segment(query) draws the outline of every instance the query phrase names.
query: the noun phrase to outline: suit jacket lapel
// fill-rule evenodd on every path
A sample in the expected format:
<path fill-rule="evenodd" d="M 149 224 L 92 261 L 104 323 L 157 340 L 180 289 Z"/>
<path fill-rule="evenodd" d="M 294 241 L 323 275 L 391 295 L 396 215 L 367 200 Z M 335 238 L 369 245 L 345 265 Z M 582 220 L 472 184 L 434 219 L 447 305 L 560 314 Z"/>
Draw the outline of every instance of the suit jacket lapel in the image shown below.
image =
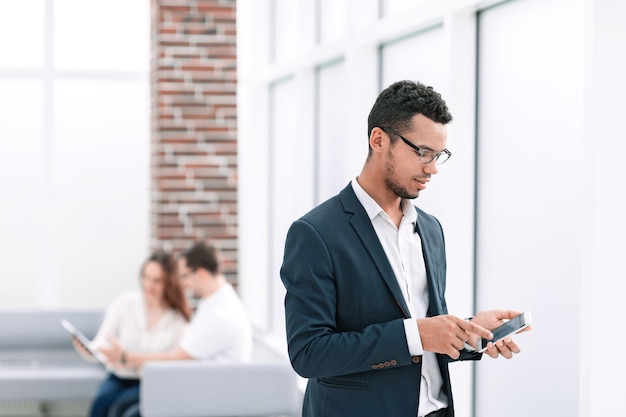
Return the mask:
<path fill-rule="evenodd" d="M 392 268 L 389 262 L 368 216 L 365 210 L 354 193 L 351 183 L 340 192 L 340 198 L 344 207 L 345 212 L 353 214 L 350 220 L 351 224 L 366 248 L 380 273 L 395 299 L 403 311 L 406 318 L 410 317 L 409 310 Z"/>
<path fill-rule="evenodd" d="M 431 249 L 433 244 L 432 237 L 428 231 L 428 227 L 424 222 L 423 216 L 418 215 L 417 224 L 417 232 L 420 236 L 423 255 L 425 264 L 429 296 L 429 301 L 428 316 L 431 316 L 441 314 L 443 309 L 441 304 L 439 292 L 439 281 L 435 278 L 437 275 L 437 266 L 433 259 Z"/>

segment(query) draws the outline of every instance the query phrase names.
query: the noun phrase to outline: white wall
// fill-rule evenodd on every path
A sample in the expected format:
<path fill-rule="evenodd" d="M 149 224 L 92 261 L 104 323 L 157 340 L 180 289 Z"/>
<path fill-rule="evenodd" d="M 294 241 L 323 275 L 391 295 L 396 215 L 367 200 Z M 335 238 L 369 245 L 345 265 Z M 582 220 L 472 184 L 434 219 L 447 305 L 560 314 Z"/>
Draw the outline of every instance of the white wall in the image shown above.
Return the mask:
<path fill-rule="evenodd" d="M 626 15 L 626 3 L 607 0 L 601 1 L 586 0 L 585 54 L 594 58 L 585 61 L 585 126 L 583 140 L 584 151 L 583 172 L 585 173 L 580 192 L 583 200 L 583 215 L 580 234 L 583 256 L 580 322 L 580 416 L 623 415 L 624 377 L 626 373 L 626 362 L 614 351 L 613 346 L 623 346 L 626 338 L 621 330 L 622 308 L 626 293 L 626 202 L 626 166 L 622 160 L 626 150 L 626 131 L 622 128 L 623 112 L 623 99 L 626 95 L 626 56 L 622 51 L 626 50 L 626 29 L 622 17 Z"/>
<path fill-rule="evenodd" d="M 619 20 L 626 6 L 607 0 L 419 1 L 391 0 L 299 1 L 243 0 L 238 3 L 240 67 L 240 218 L 241 288 L 251 312 L 283 346 L 282 290 L 278 274 L 287 225 L 357 175 L 366 155 L 366 117 L 378 91 L 399 78 L 417 79 L 435 86 L 447 100 L 455 118 L 449 129 L 449 147 L 454 153 L 426 194 L 415 201 L 440 218 L 446 231 L 449 271 L 448 302 L 451 312 L 464 317 L 477 308 L 499 307 L 532 310 L 535 320 L 534 330 L 517 338 L 525 352 L 513 361 L 484 359 L 481 363 L 452 365 L 458 416 L 577 415 L 581 416 L 616 415 L 623 366 L 612 352 L 607 354 L 588 337 L 593 334 L 600 340 L 613 333 L 617 323 L 606 316 L 617 317 L 626 279 L 625 242 L 626 174 L 620 160 L 626 141 L 619 124 L 626 71 L 623 52 L 626 34 Z M 291 80 L 294 96 L 276 101 L 275 88 L 283 80 Z M 252 148 L 261 159 L 265 148 L 271 151 L 268 170 L 265 161 L 248 159 Z M 283 124 L 284 131 L 274 131 L 263 119 Z M 617 334 L 615 342 L 618 347 L 625 338 Z"/>
<path fill-rule="evenodd" d="M 0 262 L 3 266 L 0 278 L 0 306 L 4 308 L 103 306 L 122 290 L 137 287 L 139 267 L 147 255 L 149 243 L 149 34 L 149 0 L 134 1 L 34 0 L 28 2 L 0 1 L 0 149 Z"/>

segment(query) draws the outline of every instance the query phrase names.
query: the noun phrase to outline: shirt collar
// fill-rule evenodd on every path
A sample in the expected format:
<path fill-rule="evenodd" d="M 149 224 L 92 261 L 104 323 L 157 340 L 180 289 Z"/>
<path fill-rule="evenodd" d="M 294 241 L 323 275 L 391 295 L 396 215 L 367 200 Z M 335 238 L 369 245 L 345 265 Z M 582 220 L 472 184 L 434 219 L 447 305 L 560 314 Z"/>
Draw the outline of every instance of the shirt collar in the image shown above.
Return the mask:
<path fill-rule="evenodd" d="M 364 208 L 371 221 L 378 215 L 383 213 L 387 216 L 383 209 L 379 205 L 359 184 L 356 178 L 352 180 L 351 184 L 357 198 Z M 417 219 L 417 212 L 410 201 L 407 199 L 402 199 L 401 204 L 404 218 L 413 224 Z"/>

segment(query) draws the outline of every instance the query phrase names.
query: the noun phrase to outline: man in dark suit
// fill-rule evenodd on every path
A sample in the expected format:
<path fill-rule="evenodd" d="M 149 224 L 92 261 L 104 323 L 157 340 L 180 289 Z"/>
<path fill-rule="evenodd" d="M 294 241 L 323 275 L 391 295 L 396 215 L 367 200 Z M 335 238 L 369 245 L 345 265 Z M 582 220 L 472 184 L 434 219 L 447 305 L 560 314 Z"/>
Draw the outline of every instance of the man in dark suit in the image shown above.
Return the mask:
<path fill-rule="evenodd" d="M 445 298 L 446 264 L 443 231 L 437 219 L 414 206 L 410 200 L 416 198 L 451 153 L 446 148 L 446 125 L 452 118 L 442 97 L 430 87 L 410 81 L 399 81 L 381 92 L 368 117 L 369 152 L 361 174 L 336 196 L 323 203 L 292 224 L 287 236 L 281 278 L 287 290 L 285 301 L 287 335 L 290 359 L 295 370 L 309 379 L 303 406 L 303 417 L 420 417 L 425 416 L 452 417 L 454 413 L 448 365 L 453 360 L 479 359 L 482 355 L 472 351 L 479 337 L 491 338 L 490 330 L 519 313 L 514 311 L 496 310 L 480 312 L 469 321 L 448 314 Z M 486 353 L 492 357 L 502 356 L 509 358 L 521 349 L 510 337 L 489 347 Z"/>

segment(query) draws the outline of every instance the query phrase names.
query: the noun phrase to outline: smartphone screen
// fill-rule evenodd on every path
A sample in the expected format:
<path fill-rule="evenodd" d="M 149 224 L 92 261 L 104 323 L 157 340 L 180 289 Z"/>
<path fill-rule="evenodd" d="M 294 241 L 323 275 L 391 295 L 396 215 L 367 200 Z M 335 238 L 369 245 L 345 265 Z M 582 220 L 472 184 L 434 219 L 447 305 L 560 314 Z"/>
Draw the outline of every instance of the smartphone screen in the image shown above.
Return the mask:
<path fill-rule="evenodd" d="M 494 337 L 490 340 L 482 338 L 481 342 L 481 346 L 479 347 L 479 351 L 484 351 L 486 348 L 488 343 L 490 342 L 494 343 L 504 338 L 509 335 L 517 332 L 521 330 L 530 325 L 530 312 L 525 312 L 511 319 L 500 326 L 496 328 L 491 331 Z"/>

